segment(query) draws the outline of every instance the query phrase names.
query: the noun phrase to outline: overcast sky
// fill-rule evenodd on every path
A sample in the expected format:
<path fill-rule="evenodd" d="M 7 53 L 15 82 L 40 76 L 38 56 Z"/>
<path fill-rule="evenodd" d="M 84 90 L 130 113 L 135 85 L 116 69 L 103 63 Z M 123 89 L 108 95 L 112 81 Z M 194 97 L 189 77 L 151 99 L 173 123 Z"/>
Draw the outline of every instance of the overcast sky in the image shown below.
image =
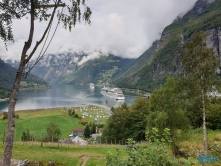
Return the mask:
<path fill-rule="evenodd" d="M 47 51 L 46 54 L 52 54 L 72 52 L 84 52 L 88 54 L 88 59 L 111 53 L 117 56 L 128 58 L 137 58 L 146 50 L 151 46 L 152 42 L 160 38 L 160 36 L 164 28 L 171 23 L 178 15 L 183 14 L 192 8 L 196 1 L 197 0 L 90 0 L 86 1 L 92 12 L 91 25 L 85 25 L 83 22 L 79 24 L 70 32 L 64 29 L 60 25 L 52 42 Z M 25 19 L 14 21 L 13 29 L 15 41 L 14 43 L 8 43 L 8 52 L 5 48 L 4 43 L 0 40 L 0 57 L 3 59 L 11 59 L 16 60 L 20 59 L 20 55 L 25 41 L 27 40 L 29 29 L 29 20 Z M 40 37 L 46 25 L 42 23 L 35 28 L 35 33 L 34 44 Z M 34 55 L 37 56 L 39 51 Z"/>

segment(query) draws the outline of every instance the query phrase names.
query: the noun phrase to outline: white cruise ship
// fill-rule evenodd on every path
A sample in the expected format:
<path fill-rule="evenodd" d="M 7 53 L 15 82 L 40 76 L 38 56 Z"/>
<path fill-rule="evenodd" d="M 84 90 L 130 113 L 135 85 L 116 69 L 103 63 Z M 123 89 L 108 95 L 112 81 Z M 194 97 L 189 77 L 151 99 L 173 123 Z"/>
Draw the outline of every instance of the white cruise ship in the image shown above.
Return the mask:
<path fill-rule="evenodd" d="M 125 100 L 125 97 L 123 93 L 119 88 L 114 88 L 112 89 L 105 87 L 101 89 L 101 94 L 108 97 L 118 100 Z"/>

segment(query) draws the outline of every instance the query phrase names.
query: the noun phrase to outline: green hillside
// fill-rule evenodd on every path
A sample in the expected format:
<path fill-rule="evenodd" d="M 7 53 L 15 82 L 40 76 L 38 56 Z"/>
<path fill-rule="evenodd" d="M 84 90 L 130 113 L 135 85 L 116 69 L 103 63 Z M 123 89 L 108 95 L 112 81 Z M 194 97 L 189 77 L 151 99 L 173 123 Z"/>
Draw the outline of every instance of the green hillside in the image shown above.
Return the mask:
<path fill-rule="evenodd" d="M 5 63 L 4 61 L 0 59 L 0 98 L 7 98 L 11 95 L 10 94 L 15 77 L 17 70 L 9 65 L 10 64 Z M 22 79 L 20 87 L 20 89 L 29 88 L 45 88 L 50 86 L 45 82 L 45 81 L 38 77 L 30 74 L 26 79 Z"/>
<path fill-rule="evenodd" d="M 114 81 L 119 87 L 138 89 L 147 91 L 151 92 L 154 88 L 158 87 L 164 83 L 166 79 L 169 75 L 177 76 L 181 70 L 181 68 L 179 52 L 182 47 L 184 42 L 188 40 L 189 38 L 194 32 L 203 31 L 210 35 L 212 39 L 208 39 L 207 43 L 211 46 L 218 56 L 220 56 L 219 34 L 221 25 L 221 1 L 217 0 L 213 3 L 209 3 L 203 0 L 196 1 L 196 3 L 192 10 L 191 10 L 185 15 L 181 18 L 178 17 L 173 23 L 165 28 L 163 32 L 160 40 L 153 43 L 152 47 L 146 51 L 143 55 L 141 55 L 129 69 Z"/>
<path fill-rule="evenodd" d="M 91 82 L 97 84 L 101 84 L 105 82 L 109 82 L 111 81 L 113 77 L 117 77 L 120 73 L 124 71 L 130 66 L 131 66 L 134 61 L 134 59 L 125 59 L 111 55 L 107 56 L 102 56 L 99 58 L 91 60 L 88 61 L 78 68 L 78 70 L 72 74 L 69 75 L 64 77 L 60 83 L 80 84 L 87 84 Z"/>

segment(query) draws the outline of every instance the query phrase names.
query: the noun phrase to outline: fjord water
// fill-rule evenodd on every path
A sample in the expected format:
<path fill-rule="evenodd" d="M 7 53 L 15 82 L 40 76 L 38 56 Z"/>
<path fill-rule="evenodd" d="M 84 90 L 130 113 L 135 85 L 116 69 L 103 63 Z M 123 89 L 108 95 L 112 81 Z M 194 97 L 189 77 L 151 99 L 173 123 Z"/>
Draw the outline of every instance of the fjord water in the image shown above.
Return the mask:
<path fill-rule="evenodd" d="M 110 107 L 115 106 L 119 106 L 125 102 L 129 105 L 131 105 L 136 97 L 138 97 L 136 95 L 124 93 L 126 99 L 124 100 L 117 100 L 106 97 L 103 97 L 100 93 L 100 91 L 102 87 L 98 87 L 96 86 L 93 90 L 89 88 L 89 86 L 64 85 L 53 85 L 51 89 L 33 90 L 20 90 L 18 93 L 18 99 L 15 110 L 19 110 L 36 109 L 43 108 L 66 107 L 76 106 L 95 105 L 102 105 Z M 0 112 L 5 111 L 7 111 L 8 103 L 9 102 L 0 102 Z"/>

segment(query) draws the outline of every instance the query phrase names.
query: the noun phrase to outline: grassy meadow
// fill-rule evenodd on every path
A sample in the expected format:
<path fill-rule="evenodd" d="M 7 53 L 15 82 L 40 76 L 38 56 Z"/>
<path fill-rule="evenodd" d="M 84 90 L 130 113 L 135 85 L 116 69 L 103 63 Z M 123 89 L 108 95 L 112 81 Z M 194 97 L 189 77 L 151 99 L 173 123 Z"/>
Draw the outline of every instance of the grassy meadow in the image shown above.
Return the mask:
<path fill-rule="evenodd" d="M 78 166 L 82 165 L 91 166 L 101 166 L 105 165 L 105 158 L 108 151 L 116 155 L 116 149 L 119 149 L 121 152 L 121 156 L 127 157 L 128 154 L 122 145 L 112 145 L 104 144 L 80 146 L 75 145 L 71 144 L 57 143 L 48 143 L 38 141 L 42 138 L 42 134 L 46 134 L 46 130 L 50 123 L 50 122 L 54 122 L 59 126 L 62 135 L 61 138 L 68 138 L 68 135 L 71 133 L 72 129 L 79 128 L 86 128 L 78 122 L 78 118 L 74 118 L 70 116 L 68 110 L 63 108 L 56 108 L 52 109 L 41 110 L 23 111 L 18 111 L 15 113 L 19 115 L 19 119 L 16 119 L 15 136 L 15 140 L 13 150 L 13 154 L 12 159 L 18 159 L 23 160 L 27 159 L 32 162 L 37 161 L 42 165 L 48 165 L 48 161 L 53 161 L 55 165 L 64 166 Z M 187 134 L 183 140 L 179 141 L 178 145 L 186 152 L 190 152 L 192 149 L 196 152 L 200 152 L 203 148 L 203 142 L 202 129 L 195 129 L 197 130 L 192 130 Z M 108 117 L 109 111 L 102 108 L 96 108 L 92 106 L 81 108 L 79 107 L 73 108 L 78 115 L 82 117 L 89 123 L 94 121 L 94 119 L 100 117 L 100 123 L 105 123 Z M 3 112 L 0 116 L 0 158 L 3 157 L 4 150 L 4 146 L 3 142 L 4 138 L 4 132 L 6 129 L 7 124 L 7 120 L 3 120 Z M 213 146 L 215 143 L 221 146 L 221 131 L 214 131 L 208 130 L 208 140 L 209 146 Z M 34 136 L 36 141 L 24 142 L 21 141 L 22 132 L 28 129 Z M 216 156 L 218 160 L 217 164 L 219 165 L 221 160 L 220 156 Z M 193 158 L 197 159 L 197 155 Z"/>
<path fill-rule="evenodd" d="M 13 150 L 13 154 L 12 158 L 15 159 L 23 160 L 27 159 L 31 162 L 37 161 L 43 165 L 48 165 L 47 162 L 52 161 L 56 164 L 54 165 L 65 166 L 79 166 L 83 164 L 84 158 L 84 157 L 88 160 L 84 162 L 86 166 L 95 166 L 99 165 L 101 166 L 105 165 L 105 156 L 108 151 L 114 154 L 116 154 L 116 149 L 122 149 L 123 151 L 123 146 L 117 145 L 95 145 L 79 146 L 63 144 L 58 147 L 58 143 L 44 143 L 42 148 L 40 145 L 40 142 L 33 142 L 33 144 L 30 142 L 24 142 L 24 144 L 21 142 L 16 142 L 14 145 Z M 0 146 L 0 156 L 3 156 L 4 148 L 2 143 Z M 126 155 L 126 153 L 122 153 L 121 156 Z"/>
<path fill-rule="evenodd" d="M 69 144 L 47 143 L 43 143 L 42 147 L 40 141 L 26 142 L 21 142 L 22 132 L 28 129 L 30 134 L 34 136 L 35 140 L 39 140 L 46 134 L 46 130 L 50 123 L 51 122 L 56 123 L 59 127 L 61 131 L 61 138 L 67 138 L 73 129 L 78 128 L 85 128 L 85 126 L 80 124 L 78 118 L 74 118 L 70 116 L 68 110 L 63 108 L 56 108 L 52 109 L 39 110 L 21 111 L 16 111 L 15 114 L 20 116 L 15 121 L 15 140 L 13 150 L 13 159 L 29 159 L 29 161 L 38 161 L 47 165 L 48 161 L 54 161 L 58 165 L 72 166 L 75 165 L 77 166 L 83 164 L 83 156 L 85 156 L 88 164 L 92 166 L 100 163 L 102 165 L 105 161 L 105 155 L 108 150 L 115 153 L 116 149 L 124 148 L 123 146 L 117 145 L 97 145 L 77 146 Z M 109 115 L 109 111 L 104 109 L 93 106 L 84 107 L 80 107 L 72 108 L 76 113 L 89 123 L 94 122 L 95 118 L 99 120 L 100 123 L 105 123 Z M 4 150 L 4 146 L 3 142 L 5 137 L 4 135 L 7 128 L 7 120 L 3 120 L 3 112 L 0 115 L 0 142 L 0 157 L 3 156 Z"/>
<path fill-rule="evenodd" d="M 78 118 L 74 118 L 70 116 L 69 117 L 68 110 L 63 108 L 58 108 L 56 109 L 37 110 L 25 111 L 17 111 L 15 112 L 16 116 L 18 113 L 19 117 L 19 118 L 15 120 L 15 138 L 14 136 L 15 141 L 21 141 L 22 133 L 23 132 L 29 130 L 30 134 L 34 136 L 35 140 L 40 140 L 45 133 L 46 135 L 47 127 L 49 126 L 50 122 L 53 122 L 58 125 L 61 131 L 61 138 L 68 138 L 68 136 L 72 131 L 73 129 L 80 128 L 85 128 L 85 126 L 80 124 Z M 99 115 L 99 122 L 101 123 L 105 123 L 105 122 L 108 117 L 108 115 L 109 111 L 102 108 L 94 107 L 95 106 L 90 106 L 88 107 L 79 107 L 73 108 L 78 115 L 80 116 L 89 123 L 95 122 L 94 121 Z M 3 141 L 4 135 L 5 130 L 6 132 L 7 126 L 7 120 L 3 120 L 3 114 L 4 113 L 0 114 L 0 140 Z"/>

